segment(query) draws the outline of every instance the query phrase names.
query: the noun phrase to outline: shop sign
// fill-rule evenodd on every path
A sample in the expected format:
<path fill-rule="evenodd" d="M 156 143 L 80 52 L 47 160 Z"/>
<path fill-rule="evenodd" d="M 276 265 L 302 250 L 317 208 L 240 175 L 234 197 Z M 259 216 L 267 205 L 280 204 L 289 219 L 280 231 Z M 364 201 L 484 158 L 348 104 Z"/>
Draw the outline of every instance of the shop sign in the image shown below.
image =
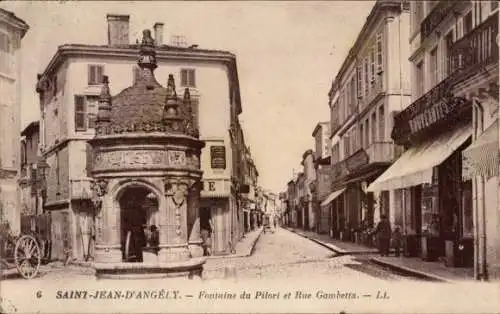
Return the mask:
<path fill-rule="evenodd" d="M 202 188 L 200 192 L 202 197 L 224 197 L 229 196 L 230 192 L 230 184 L 228 181 L 224 180 L 203 180 Z"/>
<path fill-rule="evenodd" d="M 416 115 L 409 120 L 409 124 L 411 133 L 415 133 L 420 131 L 438 122 L 446 119 L 452 114 L 456 112 L 459 107 L 467 100 L 463 98 L 453 98 L 451 99 L 444 99 L 432 105 L 427 108 L 422 112 Z"/>
<path fill-rule="evenodd" d="M 211 146 L 210 150 L 211 162 L 211 168 L 214 169 L 226 169 L 226 155 L 225 146 Z"/>

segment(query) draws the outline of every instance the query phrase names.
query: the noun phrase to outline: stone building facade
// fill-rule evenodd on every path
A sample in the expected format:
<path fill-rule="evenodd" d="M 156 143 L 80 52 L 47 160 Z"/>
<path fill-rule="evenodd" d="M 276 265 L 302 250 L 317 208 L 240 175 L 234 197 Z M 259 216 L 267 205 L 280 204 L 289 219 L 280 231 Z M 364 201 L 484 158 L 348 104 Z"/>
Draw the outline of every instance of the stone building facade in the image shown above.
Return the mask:
<path fill-rule="evenodd" d="M 25 22 L 10 12 L 0 8 L 0 95 L 2 95 L 0 103 L 0 220 L 8 222 L 12 231 L 19 234 L 20 228 L 20 214 L 21 210 L 20 197 L 20 192 L 18 183 L 21 164 L 20 161 L 20 133 L 21 129 L 20 120 L 21 94 L 20 76 L 22 64 L 21 53 L 21 42 L 29 27 Z"/>
<path fill-rule="evenodd" d="M 330 126 L 332 142 L 331 164 L 333 180 L 329 199 L 332 216 L 332 234 L 336 237 L 351 241 L 361 242 L 361 229 L 372 226 L 377 222 L 381 214 L 387 215 L 394 224 L 396 209 L 393 203 L 393 197 L 388 193 L 368 193 L 365 188 L 386 169 L 397 157 L 400 150 L 390 137 L 393 124 L 393 115 L 407 106 L 410 101 L 410 79 L 409 46 L 408 42 L 410 21 L 409 4 L 404 1 L 376 1 L 376 2 L 333 82 L 329 94 L 329 104 L 331 112 Z"/>
<path fill-rule="evenodd" d="M 110 91 L 120 91 L 132 85 L 138 77 L 139 70 L 136 62 L 140 45 L 129 43 L 129 15 L 108 15 L 108 42 L 103 45 L 64 44 L 60 46 L 39 78 L 37 87 L 40 97 L 41 118 L 40 123 L 40 142 L 42 154 L 50 166 L 47 176 L 45 209 L 51 213 L 57 233 L 53 248 L 54 252 L 70 252 L 71 258 L 82 259 L 85 254 L 81 244 L 82 235 L 92 231 L 92 222 L 85 213 L 89 210 L 92 180 L 88 172 L 91 167 L 90 150 L 87 141 L 94 137 L 99 96 L 104 75 L 109 77 Z M 200 138 L 206 143 L 200 161 L 204 175 L 200 203 L 205 213 L 204 217 L 211 217 L 214 227 L 213 253 L 229 253 L 231 244 L 238 240 L 239 230 L 238 217 L 242 216 L 237 205 L 239 178 L 233 162 L 238 160 L 242 154 L 239 133 L 238 116 L 242 111 L 235 56 L 229 52 L 203 49 L 194 46 L 182 47 L 167 45 L 162 42 L 163 23 L 156 23 L 153 28 L 155 40 L 157 68 L 154 73 L 159 82 L 166 82 L 170 73 L 176 81 L 177 94 L 182 95 L 187 87 L 194 105 L 193 112 L 199 122 Z M 58 253 L 51 256 L 58 258 L 65 257 Z"/>
<path fill-rule="evenodd" d="M 498 209 L 498 141 L 498 1 L 435 1 L 435 2 L 411 2 L 412 21 L 410 35 L 412 71 L 412 104 L 395 117 L 395 126 L 391 137 L 408 149 L 374 184 L 373 188 L 392 190 L 397 194 L 396 201 L 403 210 L 401 219 L 405 236 L 405 254 L 412 256 L 419 256 L 427 260 L 444 263 L 448 267 L 473 267 L 475 278 L 485 280 L 491 277 L 498 277 L 499 270 L 498 230 L 500 223 Z"/>
<path fill-rule="evenodd" d="M 43 213 L 43 199 L 40 192 L 41 190 L 42 174 L 38 168 L 39 156 L 39 121 L 34 121 L 27 126 L 21 133 L 21 170 L 20 179 L 22 215 L 35 215 Z"/>

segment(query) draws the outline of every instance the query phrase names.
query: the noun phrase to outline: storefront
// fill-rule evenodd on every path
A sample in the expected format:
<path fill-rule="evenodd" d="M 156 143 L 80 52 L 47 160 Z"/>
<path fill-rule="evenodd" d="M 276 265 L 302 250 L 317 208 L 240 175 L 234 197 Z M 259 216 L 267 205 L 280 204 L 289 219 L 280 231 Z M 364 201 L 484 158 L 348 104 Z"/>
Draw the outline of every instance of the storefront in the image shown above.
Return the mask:
<path fill-rule="evenodd" d="M 333 170 L 333 177 L 339 178 L 333 182 L 334 190 L 321 205 L 326 207 L 329 203 L 331 207 L 331 235 L 342 240 L 365 244 L 364 235 L 374 223 L 375 203 L 374 194 L 366 192 L 366 187 L 377 178 L 380 174 L 386 170 L 389 165 L 387 162 L 371 162 L 365 149 L 360 149 L 344 160 L 334 165 Z"/>
<path fill-rule="evenodd" d="M 394 194 L 396 213 L 396 220 L 403 225 L 404 251 L 407 256 L 418 256 L 427 261 L 442 261 L 448 266 L 470 266 L 472 262 L 473 241 L 466 230 L 473 225 L 470 215 L 472 209 L 471 186 L 470 181 L 462 181 L 462 152 L 471 142 L 472 127 L 471 118 L 471 103 L 464 98 L 447 96 L 435 97 L 436 90 L 430 90 L 429 95 L 423 96 L 395 117 L 395 125 L 392 136 L 397 144 L 404 145 L 407 149 L 398 160 L 368 187 L 368 191 L 390 191 Z M 445 89 L 436 91 L 445 93 Z"/>
<path fill-rule="evenodd" d="M 236 202 L 230 200 L 232 199 L 230 181 L 221 179 L 208 179 L 203 181 L 203 188 L 201 191 L 200 212 L 205 211 L 207 214 L 199 217 L 208 217 L 212 224 L 212 254 L 219 255 L 230 254 L 233 241 L 237 241 L 234 238 L 235 234 L 232 230 L 236 227 L 235 225 L 234 217 L 237 213 Z"/>

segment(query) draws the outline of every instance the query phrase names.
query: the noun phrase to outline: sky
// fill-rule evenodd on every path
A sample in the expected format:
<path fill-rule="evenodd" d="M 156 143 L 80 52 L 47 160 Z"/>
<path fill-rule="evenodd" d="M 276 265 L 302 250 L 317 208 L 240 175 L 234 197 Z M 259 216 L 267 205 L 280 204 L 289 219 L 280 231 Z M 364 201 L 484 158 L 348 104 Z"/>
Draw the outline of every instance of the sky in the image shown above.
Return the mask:
<path fill-rule="evenodd" d="M 274 1 L 180 2 L 144 1 L 96 2 L 52 1 L 44 2 L 16 1 L 1 1 L 0 7 L 13 12 L 28 23 L 30 28 L 22 42 L 22 67 L 21 124 L 23 128 L 39 117 L 38 97 L 35 91 L 36 75 L 44 70 L 59 45 L 70 43 L 93 44 L 105 44 L 107 40 L 106 13 L 130 14 L 130 37 L 132 42 L 141 37 L 142 29 L 151 28 L 155 22 L 164 22 L 165 41 L 172 35 L 185 35 L 189 44 L 198 44 L 200 48 L 226 50 L 236 54 L 243 110 L 240 118 L 246 140 L 259 171 L 259 185 L 274 192 L 284 191 L 294 172 L 300 171 L 303 151 L 315 148 L 311 132 L 319 121 L 329 121 L 328 93 L 331 83 L 363 25 L 375 1 Z"/>

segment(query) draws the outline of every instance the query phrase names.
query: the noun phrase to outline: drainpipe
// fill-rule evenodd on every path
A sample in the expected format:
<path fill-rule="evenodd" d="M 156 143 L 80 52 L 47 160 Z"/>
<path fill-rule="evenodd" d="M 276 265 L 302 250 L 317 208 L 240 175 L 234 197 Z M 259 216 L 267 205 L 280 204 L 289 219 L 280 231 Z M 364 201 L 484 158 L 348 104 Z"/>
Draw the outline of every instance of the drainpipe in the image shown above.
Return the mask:
<path fill-rule="evenodd" d="M 400 104 L 400 110 L 403 110 L 403 83 L 402 85 L 403 75 L 402 65 L 403 61 L 402 59 L 401 36 L 401 16 L 403 13 L 403 2 L 401 2 L 400 7 L 401 12 L 398 17 L 398 38 L 399 60 L 399 70 Z M 402 201 L 400 210 L 402 210 L 402 214 L 403 226 L 402 225 L 403 236 L 407 242 L 406 214 L 406 196 L 405 189 L 401 189 L 401 193 L 400 196 Z M 393 147 L 394 151 L 397 148 Z M 385 39 L 388 36 L 384 36 Z M 395 193 L 392 194 L 395 196 Z M 395 156 L 395 151 L 394 154 Z"/>
<path fill-rule="evenodd" d="M 473 241 L 474 249 L 474 279 L 479 280 L 480 275 L 479 268 L 479 231 L 478 227 L 479 221 L 478 209 L 479 205 L 478 198 L 478 181 L 476 176 L 474 174 L 473 181 L 473 187 L 474 191 L 473 192 L 473 233 L 474 237 Z"/>
<path fill-rule="evenodd" d="M 481 278 L 484 281 L 488 280 L 487 260 L 486 231 L 486 208 L 485 191 L 485 187 L 486 181 L 484 176 L 482 175 L 480 180 L 481 184 L 481 199 L 480 197 L 481 205 L 481 222 L 480 239 L 479 243 L 481 252 L 481 266 L 480 270 Z M 484 108 L 479 104 L 477 104 L 481 115 L 481 120 L 483 120 L 484 114 Z M 484 128 L 483 123 L 482 121 L 481 125 L 482 131 Z M 478 119 L 480 117 L 476 117 L 476 124 Z M 479 217 L 479 211 L 478 214 Z"/>
<path fill-rule="evenodd" d="M 481 175 L 482 197 L 482 229 L 481 234 L 482 258 L 482 278 L 483 282 L 488 280 L 487 258 L 486 253 L 487 255 L 486 236 L 486 209 L 485 196 L 484 198 L 485 192 L 485 177 Z"/>

